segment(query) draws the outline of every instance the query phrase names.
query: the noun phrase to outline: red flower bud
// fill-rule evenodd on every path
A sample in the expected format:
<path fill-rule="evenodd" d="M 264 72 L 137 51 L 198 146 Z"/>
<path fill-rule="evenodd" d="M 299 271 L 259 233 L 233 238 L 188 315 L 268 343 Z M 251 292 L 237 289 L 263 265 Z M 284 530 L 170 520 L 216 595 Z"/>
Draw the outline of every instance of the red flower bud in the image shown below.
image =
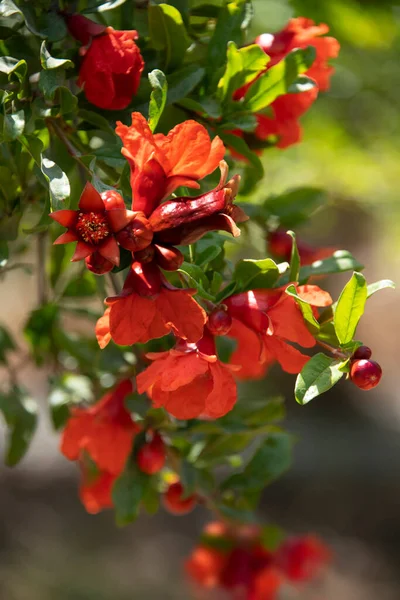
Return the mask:
<path fill-rule="evenodd" d="M 138 89 L 142 72 L 144 67 L 144 63 L 138 47 L 134 41 L 138 36 L 137 31 L 116 31 L 111 27 L 107 27 L 102 35 L 94 37 L 84 57 L 80 71 L 78 82 L 79 86 L 84 88 L 85 96 L 89 102 L 100 108 L 110 110 L 120 110 L 127 107 Z"/>
<path fill-rule="evenodd" d="M 353 359 L 351 360 L 359 360 L 363 359 L 367 360 L 371 357 L 372 353 L 371 349 L 368 347 L 363 345 L 358 348 L 353 354 L 351 358 Z"/>
<path fill-rule="evenodd" d="M 139 450 L 136 458 L 137 464 L 140 470 L 148 475 L 152 475 L 157 473 L 164 467 L 166 455 L 164 442 L 160 436 L 157 433 L 153 438 L 151 442 L 144 444 Z"/>
<path fill-rule="evenodd" d="M 85 258 L 85 262 L 88 269 L 95 274 L 100 275 L 110 272 L 113 268 L 114 264 L 102 256 L 99 252 L 95 251 L 94 253 Z"/>
<path fill-rule="evenodd" d="M 116 236 L 118 243 L 123 247 L 132 252 L 136 252 L 144 249 L 151 244 L 153 236 L 152 228 L 143 213 L 138 212 L 130 223 L 122 230 Z"/>
<path fill-rule="evenodd" d="M 153 244 L 150 245 L 144 249 L 134 253 L 134 256 L 135 260 L 143 264 L 149 263 L 153 261 L 155 253 L 155 248 Z"/>
<path fill-rule="evenodd" d="M 370 390 L 378 385 L 382 376 L 382 370 L 379 364 L 372 360 L 360 359 L 362 360 L 357 360 L 352 363 L 350 371 L 350 377 L 352 382 L 358 387 L 363 390 Z"/>
<path fill-rule="evenodd" d="M 106 26 L 94 22 L 80 14 L 64 15 L 68 30 L 72 36 L 83 44 L 83 46 L 87 46 L 90 42 L 92 38 L 102 34 L 106 30 Z"/>
<path fill-rule="evenodd" d="M 180 268 L 184 260 L 183 254 L 177 249 L 173 247 L 167 247 L 156 244 L 154 245 L 155 251 L 155 260 L 160 267 L 165 270 L 170 271 L 174 271 Z"/>
<path fill-rule="evenodd" d="M 220 305 L 213 310 L 210 314 L 208 318 L 208 328 L 213 335 L 227 335 L 230 330 L 232 326 L 232 319 L 230 315 L 227 311 L 227 307 L 224 305 Z"/>
<path fill-rule="evenodd" d="M 175 515 L 180 515 L 187 514 L 192 511 L 195 506 L 197 501 L 195 496 L 193 495 L 183 499 L 184 491 L 183 486 L 179 481 L 169 486 L 163 497 L 163 504 L 167 511 Z"/>

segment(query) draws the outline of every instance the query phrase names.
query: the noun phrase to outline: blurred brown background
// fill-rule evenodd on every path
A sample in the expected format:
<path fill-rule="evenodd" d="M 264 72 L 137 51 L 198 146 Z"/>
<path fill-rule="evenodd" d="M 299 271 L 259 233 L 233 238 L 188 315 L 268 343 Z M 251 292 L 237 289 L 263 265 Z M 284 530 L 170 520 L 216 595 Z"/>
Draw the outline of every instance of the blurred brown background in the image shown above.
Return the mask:
<path fill-rule="evenodd" d="M 315 597 L 333 600 L 396 600 L 400 597 L 400 400 L 398 390 L 399 291 L 386 290 L 371 298 L 357 336 L 370 346 L 385 372 L 380 386 L 367 394 L 344 382 L 306 407 L 296 405 L 292 392 L 294 380 L 273 370 L 267 381 L 242 387 L 242 394 L 261 394 L 270 389 L 283 391 L 288 399 L 287 429 L 300 436 L 293 470 L 267 490 L 259 513 L 294 532 L 318 531 L 335 547 L 338 559 L 323 588 L 317 591 Z M 328 23 L 343 46 L 330 93 L 321 98 L 303 119 L 305 142 L 286 151 L 270 150 L 264 159 L 266 174 L 261 188 L 263 196 L 299 185 L 317 185 L 328 190 L 331 200 L 329 207 L 317 214 L 307 228 L 299 232 L 307 241 L 347 248 L 367 266 L 365 273 L 369 282 L 386 277 L 399 280 L 399 124 L 400 65 L 398 60 L 400 5 L 386 1 L 330 0 L 324 3 L 311 0 L 278 1 L 256 0 L 253 34 L 277 30 L 295 13 Z M 43 416 L 33 444 L 23 463 L 13 470 L 2 468 L 0 472 L 0 600 L 178 600 L 192 597 L 183 577 L 181 562 L 195 542 L 207 516 L 200 508 L 187 517 L 173 518 L 162 512 L 154 518 L 144 517 L 125 530 L 116 529 L 111 512 L 94 517 L 84 513 L 77 496 L 78 472 L 58 453 L 58 441 L 45 410 L 47 373 L 23 364 L 21 381 L 42 404 Z M 29 310 L 35 306 L 35 279 L 16 270 L 1 282 L 4 323 L 18 336 Z M 333 294 L 338 291 L 346 276 L 328 284 Z M 314 598 L 310 590 L 305 597 Z"/>

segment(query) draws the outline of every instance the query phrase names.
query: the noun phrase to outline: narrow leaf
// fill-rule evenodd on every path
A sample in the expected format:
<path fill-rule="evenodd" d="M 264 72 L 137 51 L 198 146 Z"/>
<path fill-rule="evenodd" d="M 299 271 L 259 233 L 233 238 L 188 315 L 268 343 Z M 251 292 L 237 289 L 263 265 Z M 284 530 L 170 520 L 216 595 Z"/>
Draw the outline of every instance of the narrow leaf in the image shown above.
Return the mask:
<path fill-rule="evenodd" d="M 49 183 L 50 198 L 52 211 L 58 210 L 68 207 L 66 201 L 70 195 L 70 184 L 67 175 L 51 160 L 43 156 L 42 155 L 41 164 L 41 170 Z"/>
<path fill-rule="evenodd" d="M 300 265 L 300 257 L 297 246 L 295 233 L 289 230 L 287 233 L 292 239 L 292 246 L 290 262 L 289 275 L 289 280 L 292 282 L 297 282 L 299 277 Z"/>
<path fill-rule="evenodd" d="M 168 87 L 166 78 L 163 72 L 155 68 L 148 76 L 151 85 L 153 89 L 150 97 L 149 112 L 149 125 L 152 132 L 154 132 L 156 128 L 165 106 L 167 97 L 167 91 Z"/>
<path fill-rule="evenodd" d="M 352 340 L 356 330 L 359 320 L 364 312 L 367 295 L 367 285 L 364 277 L 361 273 L 355 272 L 344 288 L 339 298 L 335 311 L 334 320 L 335 330 L 338 338 L 341 344 L 346 344 Z"/>
<path fill-rule="evenodd" d="M 396 284 L 391 280 L 385 279 L 386 280 L 381 280 L 367 286 L 367 298 L 368 298 L 378 291 L 382 290 L 383 289 L 390 288 L 394 289 L 396 288 Z"/>

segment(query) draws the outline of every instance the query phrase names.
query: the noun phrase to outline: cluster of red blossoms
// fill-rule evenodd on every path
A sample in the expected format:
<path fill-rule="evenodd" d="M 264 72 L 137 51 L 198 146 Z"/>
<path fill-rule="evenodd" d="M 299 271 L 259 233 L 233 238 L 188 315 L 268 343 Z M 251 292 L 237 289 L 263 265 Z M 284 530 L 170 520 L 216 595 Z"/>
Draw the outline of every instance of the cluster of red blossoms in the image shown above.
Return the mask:
<path fill-rule="evenodd" d="M 338 56 L 340 45 L 336 39 L 325 35 L 330 30 L 326 24 L 316 25 L 313 21 L 304 17 L 298 17 L 290 20 L 280 32 L 260 34 L 255 41 L 270 59 L 266 71 L 280 62 L 293 50 L 313 46 L 316 52 L 316 58 L 305 74 L 315 83 L 315 88 L 295 94 L 284 94 L 275 99 L 271 105 L 268 114 L 263 113 L 257 114 L 257 125 L 254 136 L 261 141 L 275 139 L 277 147 L 284 148 L 301 141 L 301 127 L 298 120 L 311 106 L 318 96 L 319 91 L 328 91 L 330 82 L 330 78 L 334 70 L 328 63 L 332 59 Z M 75 14 L 65 16 L 70 33 L 82 43 L 80 53 L 83 57 L 78 80 L 89 102 L 103 109 L 119 110 L 127 107 L 137 91 L 144 66 L 144 62 L 139 49 L 135 42 L 139 38 L 136 31 L 117 31 L 110 27 L 105 27 L 87 19 L 81 15 Z M 234 99 L 239 100 L 245 97 L 252 83 L 235 92 Z M 234 133 L 242 137 L 244 132 L 237 130 Z"/>
<path fill-rule="evenodd" d="M 329 60 L 338 56 L 340 45 L 334 37 L 321 37 L 329 31 L 329 27 L 324 24 L 316 25 L 312 20 L 302 17 L 291 19 L 284 29 L 274 34 L 265 33 L 257 37 L 255 41 L 270 59 L 266 69 L 267 70 L 276 65 L 293 50 L 313 46 L 316 52 L 316 58 L 305 74 L 317 84 L 310 90 L 294 94 L 284 94 L 275 99 L 270 106 L 270 114 L 257 114 L 257 125 L 254 135 L 260 140 L 277 139 L 277 147 L 283 149 L 300 141 L 302 132 L 299 119 L 311 106 L 318 96 L 319 91 L 325 91 L 329 90 L 330 78 L 335 69 L 328 64 Z M 238 100 L 245 97 L 252 84 L 248 85 L 236 91 L 234 98 Z M 244 135 L 236 130 L 235 134 Z"/>
<path fill-rule="evenodd" d="M 200 543 L 186 562 L 186 571 L 193 582 L 202 588 L 223 590 L 233 598 L 240 600 L 277 600 L 282 589 L 289 586 L 297 587 L 314 580 L 331 560 L 331 554 L 328 548 L 314 536 L 295 537 L 287 539 L 273 552 L 263 546 L 260 527 L 254 526 L 230 527 L 222 522 L 212 522 L 206 526 Z"/>

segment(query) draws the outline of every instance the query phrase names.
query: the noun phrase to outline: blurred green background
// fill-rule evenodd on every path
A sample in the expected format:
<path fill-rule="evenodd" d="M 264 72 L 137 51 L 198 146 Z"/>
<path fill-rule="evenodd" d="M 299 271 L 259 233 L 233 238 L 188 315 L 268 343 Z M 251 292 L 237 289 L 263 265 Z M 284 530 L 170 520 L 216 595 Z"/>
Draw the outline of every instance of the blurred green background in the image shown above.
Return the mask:
<path fill-rule="evenodd" d="M 329 193 L 329 205 L 298 233 L 307 241 L 346 248 L 367 265 L 366 274 L 369 281 L 385 277 L 398 279 L 399 263 L 398 255 L 400 164 L 400 88 L 399 37 L 400 3 L 387 1 L 321 0 L 254 0 L 255 16 L 250 37 L 280 29 L 290 17 L 302 15 L 330 25 L 332 35 L 338 38 L 342 46 L 330 92 L 322 96 L 302 119 L 304 142 L 285 151 L 273 149 L 264 154 L 265 176 L 259 188 L 260 198 L 300 185 L 324 187 Z M 260 513 L 295 532 L 315 530 L 324 535 L 337 550 L 337 563 L 317 597 L 334 600 L 398 600 L 400 594 L 400 401 L 397 391 L 398 309 L 399 293 L 390 290 L 373 297 L 363 321 L 360 338 L 373 348 L 374 356 L 383 366 L 385 376 L 380 387 L 367 395 L 344 383 L 304 409 L 296 405 L 292 393 L 293 381 L 274 370 L 266 382 L 243 386 L 241 395 L 264 393 L 266 389 L 283 390 L 288 399 L 288 428 L 300 436 L 293 471 L 266 491 Z M 178 520 L 161 513 L 152 519 L 144 518 L 126 530 L 116 530 L 111 512 L 94 517 L 86 515 L 77 497 L 78 472 L 57 453 L 57 441 L 45 416 L 27 459 L 13 471 L 1 470 L 0 505 L 3 517 L 0 527 L 0 598 L 6 600 L 181 600 L 193 597 L 184 581 L 181 562 L 195 542 L 207 515 L 200 510 Z M 26 317 L 31 279 L 12 273 L 3 285 L 4 299 L 15 329 Z M 25 382 L 44 403 L 46 392 L 46 372 L 24 372 Z M 335 293 L 343 281 L 339 278 L 331 289 Z"/>

